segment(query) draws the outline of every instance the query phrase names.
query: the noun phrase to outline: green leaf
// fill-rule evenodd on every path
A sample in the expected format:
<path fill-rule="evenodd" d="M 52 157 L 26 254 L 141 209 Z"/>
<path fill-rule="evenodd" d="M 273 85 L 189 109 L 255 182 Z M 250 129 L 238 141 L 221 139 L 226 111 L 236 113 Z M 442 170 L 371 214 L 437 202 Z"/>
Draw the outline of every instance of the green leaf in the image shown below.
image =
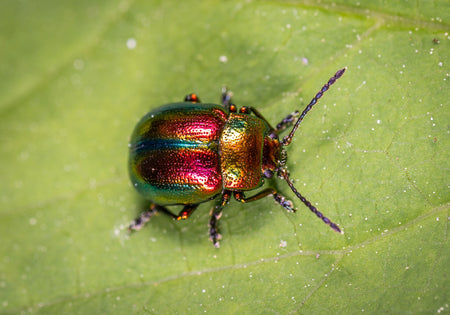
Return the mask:
<path fill-rule="evenodd" d="M 0 313 L 34 312 L 47 314 L 176 313 L 397 313 L 437 313 L 449 310 L 449 151 L 449 1 L 270 1 L 59 1 L 5 1 L 0 4 L 0 161 Z M 188 221 L 176 222 L 163 215 L 155 216 L 141 232 L 128 236 L 126 227 L 147 205 L 130 186 L 127 171 L 128 139 L 137 121 L 149 110 L 163 104 L 182 100 L 185 94 L 196 91 L 204 102 L 218 102 L 222 85 L 231 87 L 236 105 L 254 106 L 274 125 L 295 109 L 301 110 L 337 70 L 347 66 L 346 74 L 329 90 L 302 123 L 288 151 L 288 167 L 298 189 L 321 211 L 345 230 L 344 236 L 334 232 L 311 213 L 280 179 L 269 182 L 295 203 L 297 214 L 287 213 L 269 198 L 244 205 L 232 200 L 219 223 L 223 237 L 220 249 L 215 249 L 208 239 L 208 220 L 211 203 L 203 203 Z"/>

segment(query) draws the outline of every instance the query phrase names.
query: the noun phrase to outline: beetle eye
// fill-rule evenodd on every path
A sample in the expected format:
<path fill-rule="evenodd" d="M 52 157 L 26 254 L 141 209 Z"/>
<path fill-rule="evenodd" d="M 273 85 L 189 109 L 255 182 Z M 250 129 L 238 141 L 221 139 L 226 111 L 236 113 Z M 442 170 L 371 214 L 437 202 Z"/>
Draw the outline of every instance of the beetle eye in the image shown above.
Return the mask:
<path fill-rule="evenodd" d="M 268 178 L 268 179 L 272 178 L 274 174 L 273 171 L 267 169 L 265 170 L 264 171 L 264 177 Z"/>

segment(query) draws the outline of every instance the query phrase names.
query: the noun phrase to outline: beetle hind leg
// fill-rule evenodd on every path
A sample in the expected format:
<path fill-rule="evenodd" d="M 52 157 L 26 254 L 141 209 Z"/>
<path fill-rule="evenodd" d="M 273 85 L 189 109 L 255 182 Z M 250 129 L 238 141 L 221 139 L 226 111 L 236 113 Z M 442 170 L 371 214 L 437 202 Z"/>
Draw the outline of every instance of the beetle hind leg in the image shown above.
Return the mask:
<path fill-rule="evenodd" d="M 144 226 L 151 218 L 154 215 L 158 212 L 161 212 L 169 216 L 175 220 L 182 220 L 186 219 L 195 211 L 199 204 L 193 204 L 185 205 L 178 215 L 173 213 L 165 207 L 152 203 L 149 210 L 145 211 L 137 218 L 130 225 L 128 229 L 129 233 L 134 230 L 137 231 L 143 228 Z"/>
<path fill-rule="evenodd" d="M 137 231 L 143 228 L 144 225 L 149 221 L 152 216 L 158 212 L 156 208 L 157 208 L 157 204 L 151 204 L 150 209 L 141 213 L 141 215 L 133 221 L 130 225 L 128 229 L 129 232 L 134 231 L 132 230 Z"/>
<path fill-rule="evenodd" d="M 197 208 L 199 204 L 188 204 L 190 205 L 185 205 L 183 209 L 180 212 L 178 216 L 174 216 L 174 219 L 179 220 L 184 220 L 188 218 Z"/>
<path fill-rule="evenodd" d="M 211 211 L 209 225 L 210 229 L 209 234 L 210 232 L 210 239 L 215 247 L 218 248 L 220 247 L 219 240 L 222 238 L 220 233 L 218 231 L 218 220 L 221 218 L 223 209 L 225 205 L 229 202 L 231 196 L 231 192 L 229 191 L 224 191 L 220 200 L 219 200 Z"/>

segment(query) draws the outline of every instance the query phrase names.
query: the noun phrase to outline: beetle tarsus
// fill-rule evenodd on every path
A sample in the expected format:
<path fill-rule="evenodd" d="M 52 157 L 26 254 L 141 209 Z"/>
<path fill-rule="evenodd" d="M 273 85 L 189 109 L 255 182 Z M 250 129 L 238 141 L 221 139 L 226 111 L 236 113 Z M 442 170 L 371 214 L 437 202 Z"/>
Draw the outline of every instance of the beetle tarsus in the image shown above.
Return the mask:
<path fill-rule="evenodd" d="M 218 221 L 221 217 L 223 212 L 222 211 L 224 206 L 229 202 L 231 195 L 231 191 L 225 190 L 224 190 L 221 198 L 216 204 L 210 213 L 210 219 L 209 223 L 210 231 L 210 239 L 213 243 L 213 245 L 217 248 L 219 248 L 219 241 L 222 237 L 220 233 L 218 231 Z"/>
<path fill-rule="evenodd" d="M 288 200 L 282 195 L 278 193 L 274 193 L 276 194 L 273 194 L 273 197 L 276 202 L 282 206 L 282 207 L 290 212 L 295 212 L 295 208 L 294 210 L 292 201 Z"/>
<path fill-rule="evenodd" d="M 153 205 L 152 205 L 150 210 L 144 212 L 129 225 L 128 232 L 130 233 L 133 231 L 137 231 L 143 228 L 143 227 L 157 211 L 155 206 Z"/>
<path fill-rule="evenodd" d="M 284 130 L 296 122 L 297 118 L 300 114 L 299 111 L 294 111 L 283 119 L 279 124 L 277 124 L 275 129 L 277 133 L 278 133 Z"/>
<path fill-rule="evenodd" d="M 210 228 L 210 239 L 213 243 L 216 248 L 219 248 L 219 241 L 222 237 L 220 233 L 218 233 L 217 224 L 217 223 L 221 216 L 222 212 L 221 212 L 217 214 L 212 213 L 209 224 Z"/>
<path fill-rule="evenodd" d="M 225 86 L 222 87 L 221 101 L 222 105 L 226 108 L 228 108 L 230 105 L 231 104 L 232 92 L 228 90 L 229 89 Z"/>

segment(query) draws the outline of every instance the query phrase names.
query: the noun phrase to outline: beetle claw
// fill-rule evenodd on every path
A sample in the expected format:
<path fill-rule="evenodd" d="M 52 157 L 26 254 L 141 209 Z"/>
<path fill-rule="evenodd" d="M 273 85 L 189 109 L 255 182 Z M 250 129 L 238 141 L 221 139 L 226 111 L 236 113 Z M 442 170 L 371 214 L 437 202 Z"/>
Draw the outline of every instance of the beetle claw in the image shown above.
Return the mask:
<path fill-rule="evenodd" d="M 293 208 L 293 204 L 292 201 L 288 200 L 285 201 L 281 204 L 284 208 L 290 212 L 295 212 L 297 211 Z"/>
<path fill-rule="evenodd" d="M 210 239 L 213 243 L 214 247 L 219 248 L 220 246 L 219 240 L 223 239 L 221 234 L 216 232 L 216 233 L 211 234 Z"/>
<path fill-rule="evenodd" d="M 273 193 L 274 200 L 284 208 L 290 212 L 294 212 L 296 211 L 293 207 L 293 202 L 289 200 L 288 200 L 283 196 L 281 194 L 275 193 L 274 195 Z"/>

